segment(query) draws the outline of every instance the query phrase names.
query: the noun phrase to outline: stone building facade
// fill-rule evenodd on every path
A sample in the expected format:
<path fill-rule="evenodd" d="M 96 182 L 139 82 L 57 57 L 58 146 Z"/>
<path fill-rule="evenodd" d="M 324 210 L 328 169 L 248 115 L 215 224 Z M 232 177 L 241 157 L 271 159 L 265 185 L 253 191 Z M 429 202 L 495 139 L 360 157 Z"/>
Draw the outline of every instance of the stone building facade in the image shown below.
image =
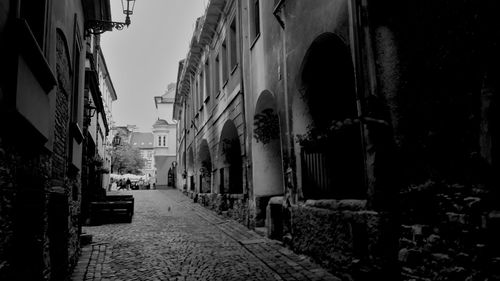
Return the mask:
<path fill-rule="evenodd" d="M 154 149 L 153 153 L 156 176 L 156 188 L 159 189 L 166 188 L 174 185 L 172 176 L 175 160 L 176 162 L 176 125 L 172 123 L 168 123 L 168 121 L 163 119 L 158 119 L 153 126 L 153 137 Z"/>
<path fill-rule="evenodd" d="M 187 57 L 181 64 L 177 82 L 176 103 L 174 107 L 174 119 L 179 120 L 178 127 L 178 178 L 183 179 L 184 190 L 204 205 L 225 213 L 247 225 L 253 225 L 253 208 L 249 208 L 251 191 L 247 185 L 245 169 L 247 163 L 245 137 L 246 128 L 244 112 L 243 83 L 241 73 L 241 55 L 239 49 L 240 7 L 237 1 L 210 1 L 204 16 L 198 18 Z"/>
<path fill-rule="evenodd" d="M 0 280 L 63 280 L 71 266 L 76 263 L 79 252 L 82 170 L 84 92 L 86 33 L 84 27 L 87 18 L 109 20 L 109 1 L 21 1 L 2 1 L 0 3 L 0 47 L 2 63 L 0 67 L 0 254 Z"/>
<path fill-rule="evenodd" d="M 83 142 L 82 173 L 82 215 L 85 221 L 88 219 L 90 202 L 102 197 L 104 190 L 108 189 L 109 185 L 109 175 L 111 168 L 111 160 L 108 136 L 109 136 L 111 118 L 108 114 L 111 102 L 116 99 L 116 95 L 109 72 L 107 68 L 103 53 L 100 47 L 100 39 L 101 35 L 89 35 L 86 41 L 85 77 L 84 92 L 84 118 L 82 134 L 85 136 Z"/>
<path fill-rule="evenodd" d="M 479 3 L 468 1 L 413 1 L 315 0 L 237 1 L 211 0 L 204 15 L 198 19 L 186 58 L 180 62 L 174 116 L 178 123 L 178 174 L 185 191 L 202 204 L 237 219 L 251 228 L 265 226 L 271 237 L 281 240 L 294 250 L 308 255 L 347 280 L 473 280 L 495 276 L 500 250 L 494 238 L 498 232 L 498 194 L 495 174 L 498 170 L 497 103 L 498 54 L 493 51 L 499 44 L 498 31 L 494 29 L 494 11 L 499 8 L 495 0 Z"/>
<path fill-rule="evenodd" d="M 157 175 L 156 178 L 156 188 L 160 188 L 170 186 L 176 186 L 176 181 L 175 177 L 176 173 L 177 156 L 176 158 L 177 148 L 176 123 L 173 119 L 173 108 L 175 99 L 176 85 L 175 83 L 169 83 L 166 93 L 161 96 L 154 97 L 155 104 L 158 119 L 153 126 L 153 132 L 155 143 L 154 150 L 155 163 Z"/>

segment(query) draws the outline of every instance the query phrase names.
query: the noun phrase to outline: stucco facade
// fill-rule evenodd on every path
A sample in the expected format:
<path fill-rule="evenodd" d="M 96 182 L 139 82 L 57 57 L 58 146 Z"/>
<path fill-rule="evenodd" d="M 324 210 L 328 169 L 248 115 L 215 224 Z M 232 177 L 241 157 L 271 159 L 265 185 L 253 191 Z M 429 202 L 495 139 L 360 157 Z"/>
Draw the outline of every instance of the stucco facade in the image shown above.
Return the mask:
<path fill-rule="evenodd" d="M 238 1 L 211 1 L 204 16 L 198 19 L 187 57 L 180 65 L 174 109 L 174 119 L 178 120 L 178 164 L 177 172 L 184 190 L 214 208 L 225 212 L 247 225 L 253 225 L 252 212 L 248 207 L 251 192 L 247 185 L 245 168 L 247 164 L 245 138 L 246 127 L 244 114 L 243 86 L 241 72 L 241 58 L 239 37 L 241 24 L 240 7 Z M 216 196 L 207 196 L 211 193 Z"/>
<path fill-rule="evenodd" d="M 170 83 L 167 88 L 167 91 L 161 96 L 154 97 L 155 104 L 158 119 L 153 126 L 154 144 L 155 142 L 154 153 L 157 175 L 156 182 L 156 188 L 166 188 L 169 186 L 177 186 L 176 181 L 177 153 L 177 125 L 175 120 L 173 120 L 173 111 L 176 88 L 176 83 Z"/>

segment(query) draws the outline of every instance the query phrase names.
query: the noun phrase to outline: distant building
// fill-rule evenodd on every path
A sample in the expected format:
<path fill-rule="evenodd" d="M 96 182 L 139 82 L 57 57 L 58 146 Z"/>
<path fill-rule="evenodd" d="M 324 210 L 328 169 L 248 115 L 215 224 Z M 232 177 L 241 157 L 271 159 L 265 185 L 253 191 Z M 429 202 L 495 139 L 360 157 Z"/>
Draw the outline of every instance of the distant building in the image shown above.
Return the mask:
<path fill-rule="evenodd" d="M 176 125 L 168 122 L 162 119 L 158 119 L 153 126 L 154 144 L 154 159 L 156 171 L 156 185 L 158 189 L 170 185 L 174 185 L 173 180 L 173 165 L 176 160 Z M 169 171 L 171 179 L 169 183 Z"/>
<path fill-rule="evenodd" d="M 157 111 L 157 115 L 158 119 L 166 120 L 170 124 L 174 124 L 177 122 L 173 118 L 173 108 L 175 99 L 176 83 L 171 83 L 167 86 L 167 90 L 165 94 L 161 96 L 154 96 L 155 106 Z"/>
<path fill-rule="evenodd" d="M 168 186 L 175 186 L 176 153 L 177 149 L 176 144 L 177 144 L 176 139 L 177 132 L 176 127 L 176 121 L 173 120 L 173 106 L 175 99 L 176 83 L 172 83 L 168 85 L 167 91 L 164 95 L 155 97 L 155 106 L 157 110 L 158 119 L 153 126 L 153 131 L 155 143 L 154 152 L 156 173 L 157 171 L 156 180 L 157 188 L 160 188 Z"/>
<path fill-rule="evenodd" d="M 130 143 L 130 139 L 133 131 L 130 129 L 129 125 L 125 126 L 115 126 L 111 128 L 110 136 L 112 145 L 118 145 L 124 143 Z"/>
<path fill-rule="evenodd" d="M 132 132 L 130 138 L 130 144 L 134 147 L 139 149 L 142 157 L 145 162 L 144 168 L 140 170 L 144 175 L 148 175 L 154 177 L 156 173 L 155 165 L 154 152 L 153 137 L 153 133 L 147 132 Z"/>

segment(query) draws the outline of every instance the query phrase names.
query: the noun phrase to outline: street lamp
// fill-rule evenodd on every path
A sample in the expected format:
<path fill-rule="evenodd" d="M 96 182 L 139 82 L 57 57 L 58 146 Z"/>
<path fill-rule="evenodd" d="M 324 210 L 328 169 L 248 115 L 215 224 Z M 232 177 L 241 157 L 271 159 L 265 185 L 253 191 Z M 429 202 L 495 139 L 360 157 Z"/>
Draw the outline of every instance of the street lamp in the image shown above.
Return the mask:
<path fill-rule="evenodd" d="M 90 122 L 91 118 L 95 115 L 96 111 L 97 108 L 93 105 L 91 101 L 87 101 L 89 102 L 85 102 L 84 107 L 84 116 L 85 122 L 86 124 L 90 124 Z"/>
<path fill-rule="evenodd" d="M 135 7 L 135 0 L 121 0 L 123 13 L 124 14 L 126 15 L 125 23 L 127 26 L 131 23 L 130 19 L 130 15 L 132 15 Z M 126 8 L 125 5 L 125 1 L 126 3 Z"/>
<path fill-rule="evenodd" d="M 86 29 L 88 33 L 96 35 L 104 33 L 106 31 L 110 31 L 114 28 L 118 30 L 122 30 L 125 26 L 129 26 L 131 22 L 130 17 L 133 13 L 135 6 L 135 0 L 121 0 L 122 8 L 123 12 L 126 16 L 125 18 L 125 22 L 101 21 L 103 20 L 86 20 Z"/>

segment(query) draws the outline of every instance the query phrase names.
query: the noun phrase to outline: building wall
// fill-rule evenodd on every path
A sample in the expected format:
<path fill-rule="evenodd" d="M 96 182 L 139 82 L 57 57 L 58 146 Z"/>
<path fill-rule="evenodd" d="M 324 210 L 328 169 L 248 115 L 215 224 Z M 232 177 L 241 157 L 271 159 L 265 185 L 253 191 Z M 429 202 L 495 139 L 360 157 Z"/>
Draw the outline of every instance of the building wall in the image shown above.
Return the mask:
<path fill-rule="evenodd" d="M 84 17 L 82 1 L 47 1 L 46 9 L 32 8 L 47 16 L 44 25 L 30 22 L 26 26 L 9 4 L 13 1 L 0 1 L 0 45 L 2 61 L 0 87 L 1 127 L 0 140 L 0 222 L 2 229 L 0 236 L 0 280 L 62 280 L 77 260 L 79 252 L 82 153 L 81 130 L 83 126 L 84 45 Z M 32 33 L 38 37 L 31 37 L 29 28 L 40 28 L 41 32 Z M 44 5 L 41 0 L 28 5 Z"/>
<path fill-rule="evenodd" d="M 73 91 L 74 81 L 83 82 L 83 50 L 77 58 L 74 47 L 75 40 L 82 40 L 83 28 L 83 10 L 81 1 L 67 1 L 63 3 L 50 2 L 47 7 L 46 29 L 43 36 L 42 53 L 5 48 L 2 43 L 1 50 L 6 50 L 9 57 L 2 66 L 2 73 L 11 73 L 9 80 L 0 81 L 2 92 L 2 119 L 6 120 L 3 114 L 8 112 L 17 118 L 2 123 L 1 147 L 2 159 L 1 210 L 2 233 L 0 256 L 1 263 L 0 278 L 7 280 L 47 280 L 51 278 L 62 278 L 70 266 L 75 263 L 79 252 L 80 175 L 78 171 L 81 167 L 81 145 L 70 131 L 69 106 L 74 95 L 79 97 L 77 110 L 81 110 L 83 101 L 83 87 L 76 87 L 77 92 Z M 0 16 L 2 31 L 4 20 L 9 19 L 10 34 L 21 33 L 27 30 L 16 30 L 15 18 Z M 3 0 L 0 9 L 3 16 L 9 9 L 9 5 Z M 32 48 L 34 43 L 30 41 L 12 45 L 20 45 L 24 48 Z M 77 72 L 73 67 L 78 59 L 81 67 Z M 82 117 L 72 120 L 81 126 Z M 17 131 L 24 132 L 18 136 L 12 136 Z M 15 16 L 15 11 L 9 10 Z"/>
<path fill-rule="evenodd" d="M 168 103 L 164 102 L 166 103 L 158 103 L 157 106 L 158 118 L 165 120 L 169 123 L 171 124 L 175 122 L 173 121 L 172 117 L 173 107 L 173 103 Z"/>
<path fill-rule="evenodd" d="M 251 192 L 248 188 L 246 179 L 246 130 L 241 70 L 241 54 L 238 36 L 241 22 L 238 1 L 217 1 L 210 4 L 219 5 L 219 11 L 224 11 L 224 16 L 215 21 L 207 18 L 200 18 L 193 39 L 192 48 L 202 48 L 199 62 L 192 59 L 196 52 L 189 55 L 180 79 L 184 80 L 189 86 L 178 81 L 178 91 L 183 91 L 187 94 L 183 108 L 186 114 L 186 131 L 178 133 L 186 136 L 186 143 L 179 146 L 179 155 L 185 156 L 185 160 L 179 161 L 184 165 L 177 168 L 178 178 L 183 178 L 187 191 L 193 195 L 207 192 L 218 193 L 231 193 L 239 199 L 241 204 L 230 204 L 234 208 L 226 209 L 232 196 L 207 196 L 207 200 L 216 200 L 209 204 L 227 213 L 247 225 L 254 225 L 253 220 L 248 208 L 248 199 L 243 195 Z M 216 32 L 218 36 L 209 35 L 212 47 L 198 41 L 197 33 L 206 32 L 204 28 L 208 22 Z M 230 55 L 233 51 L 231 45 L 231 30 L 230 25 L 236 18 L 236 32 L 234 54 L 236 59 L 235 64 L 230 65 Z M 194 69 L 195 75 L 186 74 L 186 67 Z M 214 81 L 216 72 L 220 72 L 218 84 Z M 210 80 L 206 83 L 206 69 L 210 69 L 209 74 Z M 220 69 L 216 69 L 218 55 Z M 227 64 L 226 69 L 222 68 L 223 63 Z M 223 75 L 224 69 L 227 74 Z"/>
<path fill-rule="evenodd" d="M 496 270 L 487 270 L 479 264 L 494 265 L 499 243 L 491 238 L 498 234 L 498 181 L 494 175 L 498 168 L 497 107 L 496 102 L 499 55 L 494 51 L 498 43 L 498 31 L 492 28 L 498 3 L 491 1 L 478 3 L 467 1 L 421 1 L 372 3 L 368 1 L 287 0 L 283 1 L 260 1 L 260 34 L 255 40 L 252 33 L 252 1 L 227 1 L 223 14 L 214 25 L 215 35 L 204 31 L 205 17 L 198 20 L 188 55 L 181 63 L 174 110 L 177 114 L 179 133 L 178 143 L 179 177 L 193 199 L 210 208 L 234 217 L 248 225 L 266 226 L 273 231 L 276 220 L 282 224 L 279 234 L 270 233 L 296 251 L 307 255 L 347 280 L 390 280 L 429 279 L 458 280 L 496 274 Z M 209 103 L 200 106 L 197 95 L 197 78 L 207 58 L 212 66 L 224 39 L 230 34 L 228 26 L 234 13 L 239 17 L 238 65 L 219 95 L 216 89 Z M 244 188 L 241 194 L 221 194 L 229 179 L 221 169 L 229 166 L 224 153 L 227 121 L 233 121 L 241 147 L 240 154 Z M 212 172 L 208 177 L 199 172 L 207 158 L 212 162 Z M 304 137 L 316 145 L 326 138 L 328 146 L 308 147 Z M 330 181 L 325 188 L 313 191 L 319 180 Z M 276 128 L 259 125 L 259 120 L 271 120 Z M 199 43 L 198 37 L 210 41 L 210 49 Z M 223 1 L 209 2 L 208 12 Z M 203 188 L 206 181 L 211 185 L 210 189 Z M 225 210 L 225 204 L 236 206 Z M 482 251 L 483 245 L 493 251 Z M 266 135 L 262 128 L 273 131 Z"/>

